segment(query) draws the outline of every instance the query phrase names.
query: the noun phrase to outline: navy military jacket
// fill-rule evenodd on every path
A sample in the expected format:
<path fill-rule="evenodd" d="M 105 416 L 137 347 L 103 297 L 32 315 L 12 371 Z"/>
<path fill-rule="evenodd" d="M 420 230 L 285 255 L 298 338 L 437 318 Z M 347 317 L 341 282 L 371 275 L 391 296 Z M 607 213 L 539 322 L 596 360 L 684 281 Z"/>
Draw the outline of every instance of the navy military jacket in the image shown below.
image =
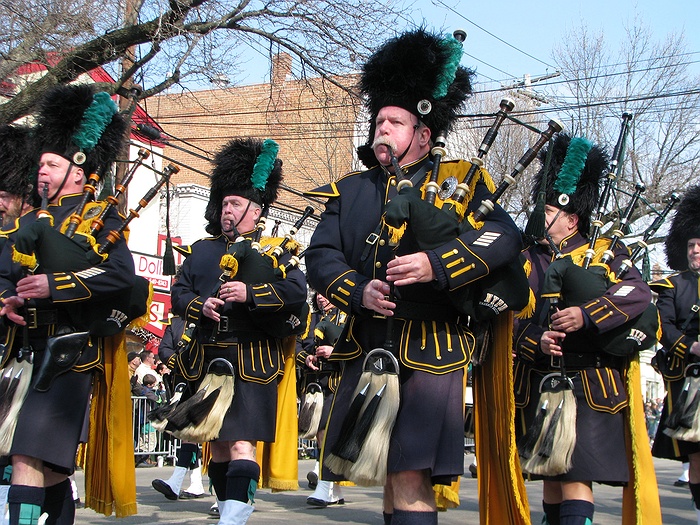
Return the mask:
<path fill-rule="evenodd" d="M 409 225 L 396 250 L 390 246 L 387 227 L 381 223 L 386 203 L 396 195 L 396 178 L 378 166 L 370 170 L 350 173 L 338 181 L 307 193 L 314 196 L 329 198 L 306 254 L 308 278 L 311 285 L 342 310 L 350 315 L 344 340 L 342 336 L 330 359 L 350 358 L 360 354 L 360 348 L 369 349 L 382 346 L 385 338 L 385 323 L 373 318 L 373 313 L 361 307 L 363 288 L 373 279 L 386 280 L 386 264 L 395 256 L 421 251 Z M 459 321 L 448 313 L 455 311 L 449 295 L 452 291 L 465 287 L 518 256 L 521 244 L 520 233 L 508 214 L 497 205 L 480 230 L 467 231 L 426 252 L 437 275 L 437 281 L 397 287 L 396 295 L 399 300 L 425 306 L 420 320 L 410 320 L 397 328 L 400 358 L 405 364 L 437 373 L 444 373 L 467 365 L 474 339 L 466 329 L 466 318 Z M 429 158 L 425 158 L 408 167 L 407 178 L 416 178 L 413 185 L 420 188 L 429 178 Z M 491 194 L 483 183 L 479 181 L 467 210 L 472 211 Z M 462 178 L 470 165 L 463 161 L 442 163 L 440 174 L 465 170 L 459 174 Z M 425 338 L 425 330 L 442 334 L 422 345 L 416 343 Z M 430 320 L 441 321 L 432 327 Z"/>
<path fill-rule="evenodd" d="M 669 354 L 669 374 L 682 378 L 686 363 L 698 360 L 688 352 L 694 341 L 698 341 L 698 336 L 700 332 L 700 324 L 698 311 L 700 310 L 698 273 L 687 270 L 668 278 L 652 283 L 652 289 L 659 294 L 657 305 L 661 318 L 662 330 L 661 343 Z"/>
<path fill-rule="evenodd" d="M 210 330 L 214 329 L 215 322 L 202 314 L 202 307 L 207 298 L 217 293 L 222 272 L 218 267 L 222 257 L 234 243 L 223 234 L 215 237 L 205 238 L 194 243 L 191 248 L 191 255 L 187 257 L 183 264 L 181 276 L 172 288 L 172 309 L 188 323 L 193 322 L 202 328 Z M 297 267 L 288 272 L 286 278 L 278 280 L 262 279 L 258 282 L 245 282 L 248 286 L 248 303 L 227 303 L 221 313 L 243 323 L 255 315 L 279 312 L 295 312 L 306 302 L 306 283 L 304 275 Z M 288 254 L 281 262 L 290 259 Z"/>
<path fill-rule="evenodd" d="M 378 229 L 386 203 L 396 194 L 394 175 L 388 176 L 379 166 L 367 171 L 351 173 L 338 181 L 308 193 L 315 196 L 325 196 L 329 198 L 306 254 L 309 282 L 343 311 L 354 314 L 367 314 L 361 307 L 362 289 L 373 278 L 386 280 L 386 263 L 395 255 L 389 243 L 386 228 Z M 472 282 L 515 257 L 521 244 L 520 235 L 509 215 L 497 205 L 495 210 L 489 215 L 483 228 L 467 232 L 428 253 L 438 277 L 438 282 L 434 284 L 421 283 L 400 288 L 401 297 L 426 303 L 445 304 L 445 292 Z M 468 209 L 474 211 L 482 201 L 490 195 L 485 185 L 479 183 Z M 395 254 L 400 255 L 419 251 L 410 236 L 406 235 L 401 241 Z M 409 177 L 424 165 L 426 159 L 409 167 Z M 459 272 L 454 269 L 471 267 L 469 271 Z"/>
<path fill-rule="evenodd" d="M 74 266 L 63 255 L 77 244 L 57 231 L 54 239 L 38 239 L 36 248 L 43 244 L 43 256 L 37 256 L 38 267 L 37 273 L 47 274 L 51 298 L 30 301 L 30 307 L 42 311 L 58 312 L 52 324 L 70 324 L 80 330 L 91 328 L 95 323 L 114 325 L 112 333 L 126 328 L 127 312 L 119 312 L 116 298 L 129 297 L 135 281 L 133 257 L 122 237 L 110 247 L 106 259 L 89 266 L 85 257 L 79 257 Z M 0 255 L 0 298 L 16 295 L 15 284 L 25 275 L 22 266 L 12 260 L 12 247 L 19 231 L 27 228 L 37 221 L 36 210 L 31 210 L 15 221 L 16 228 L 6 231 L 9 239 Z M 58 203 L 49 205 L 47 210 L 54 217 L 54 231 L 58 229 L 79 206 L 83 194 L 73 194 L 61 197 Z M 113 207 L 104 219 L 104 226 L 95 237 L 96 244 L 101 245 L 106 242 L 110 231 L 119 229 L 124 221 Z M 105 203 L 93 203 L 83 214 L 83 222 L 88 224 L 100 214 Z M 41 323 L 42 316 L 39 312 L 38 319 L 39 328 L 30 330 L 30 338 L 41 338 L 47 335 L 48 323 Z M 60 271 L 51 266 L 62 265 Z"/>

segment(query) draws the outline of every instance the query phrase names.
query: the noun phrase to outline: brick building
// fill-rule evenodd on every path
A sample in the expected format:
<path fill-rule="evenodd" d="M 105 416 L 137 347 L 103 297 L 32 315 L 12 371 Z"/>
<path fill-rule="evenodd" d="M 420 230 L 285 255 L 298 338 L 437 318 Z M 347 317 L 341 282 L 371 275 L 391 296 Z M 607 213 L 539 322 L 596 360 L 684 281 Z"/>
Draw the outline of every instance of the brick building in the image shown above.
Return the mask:
<path fill-rule="evenodd" d="M 148 101 L 148 112 L 172 139 L 163 152 L 183 168 L 172 180 L 180 192 L 194 191 L 195 187 L 209 188 L 208 174 L 213 166 L 203 157 L 210 157 L 228 141 L 237 137 L 271 138 L 280 144 L 279 157 L 284 161 L 285 186 L 299 192 L 327 183 L 348 171 L 353 165 L 353 153 L 359 134 L 364 141 L 366 130 L 358 130 L 359 113 L 361 105 L 356 97 L 348 93 L 357 77 L 353 75 L 329 79 L 313 78 L 302 80 L 291 79 L 292 57 L 285 53 L 274 56 L 270 83 L 212 89 L 202 91 L 160 95 Z M 293 209 L 302 210 L 309 202 L 289 191 L 281 191 L 276 211 Z M 197 157 L 182 151 L 182 148 L 196 152 Z"/>

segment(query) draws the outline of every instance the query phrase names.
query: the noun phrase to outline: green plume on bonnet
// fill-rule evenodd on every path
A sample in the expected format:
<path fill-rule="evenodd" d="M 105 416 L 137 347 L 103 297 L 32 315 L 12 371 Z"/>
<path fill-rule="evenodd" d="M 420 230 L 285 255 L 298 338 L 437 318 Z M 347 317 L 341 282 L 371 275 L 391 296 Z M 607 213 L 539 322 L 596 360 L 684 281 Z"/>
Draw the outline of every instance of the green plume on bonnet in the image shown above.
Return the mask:
<path fill-rule="evenodd" d="M 463 51 L 462 43 L 451 36 L 441 41 L 441 46 L 445 48 L 449 55 L 449 60 L 446 62 L 442 72 L 437 78 L 436 86 L 433 92 L 434 99 L 443 99 L 447 94 L 449 86 L 454 82 L 457 69 L 459 66 Z"/>
<path fill-rule="evenodd" d="M 275 162 L 279 149 L 279 145 L 273 140 L 267 139 L 262 143 L 261 151 L 256 160 L 251 177 L 251 181 L 254 188 L 260 191 L 264 191 L 266 187 L 268 179 L 274 167 Z"/>
<path fill-rule="evenodd" d="M 554 190 L 571 196 L 576 190 L 589 153 L 593 145 L 589 140 L 583 137 L 575 137 L 571 139 L 565 158 L 554 185 Z"/>
<path fill-rule="evenodd" d="M 93 100 L 89 107 L 85 110 L 81 124 L 77 131 L 73 137 L 73 142 L 83 151 L 92 151 L 95 147 L 107 127 L 118 110 L 116 103 L 112 100 L 109 94 L 105 92 L 100 92 L 93 95 Z"/>

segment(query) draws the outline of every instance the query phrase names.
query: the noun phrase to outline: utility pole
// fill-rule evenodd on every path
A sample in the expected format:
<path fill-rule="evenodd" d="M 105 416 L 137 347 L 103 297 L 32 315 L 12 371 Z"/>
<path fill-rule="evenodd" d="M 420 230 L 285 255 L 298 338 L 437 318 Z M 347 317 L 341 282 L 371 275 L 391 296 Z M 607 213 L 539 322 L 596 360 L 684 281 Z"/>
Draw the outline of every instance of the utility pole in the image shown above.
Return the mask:
<path fill-rule="evenodd" d="M 536 92 L 531 86 L 536 83 L 553 78 L 559 77 L 562 74 L 558 70 L 556 72 L 535 77 L 531 77 L 530 73 L 523 76 L 523 80 L 516 81 L 509 85 L 502 84 L 502 89 L 512 91 L 515 95 L 533 102 L 537 106 L 549 103 L 549 100 L 544 96 Z"/>
<path fill-rule="evenodd" d="M 143 0 L 126 0 L 124 10 L 124 27 L 134 26 L 138 21 L 138 14 Z M 122 76 L 129 71 L 136 61 L 136 46 L 130 46 L 125 52 L 124 56 L 121 61 L 121 70 Z M 117 164 L 115 175 L 115 182 L 120 182 L 126 174 L 128 167 L 127 163 L 122 162 Z M 121 152 L 120 157 L 128 160 L 130 149 L 129 140 L 131 133 L 131 125 L 129 125 L 126 132 L 127 136 L 126 144 Z M 120 111 L 124 112 L 128 111 L 132 101 L 128 98 L 120 94 L 118 104 Z M 133 79 L 130 77 L 123 80 L 121 92 L 129 92 L 134 86 Z M 125 213 L 127 209 L 128 197 L 128 188 L 124 193 L 118 207 L 121 212 Z"/>

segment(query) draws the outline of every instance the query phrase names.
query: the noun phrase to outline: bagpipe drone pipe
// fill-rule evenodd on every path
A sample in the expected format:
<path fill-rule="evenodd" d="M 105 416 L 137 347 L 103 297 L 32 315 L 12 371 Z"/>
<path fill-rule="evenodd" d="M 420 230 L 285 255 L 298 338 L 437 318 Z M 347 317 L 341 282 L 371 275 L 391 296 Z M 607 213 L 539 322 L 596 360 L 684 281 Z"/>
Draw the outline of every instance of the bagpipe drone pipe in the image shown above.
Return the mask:
<path fill-rule="evenodd" d="M 562 125 L 554 119 L 550 121 L 546 130 L 540 133 L 538 141 L 521 157 L 513 171 L 490 198 L 485 200 L 476 212 L 467 212 L 468 196 L 473 196 L 476 184 L 491 179 L 483 166 L 483 159 L 496 138 L 500 126 L 513 108 L 513 103 L 507 99 L 503 99 L 494 121 L 480 145 L 477 157 L 472 158 L 469 168 L 462 178 L 449 177 L 438 185 L 440 161 L 444 151 L 444 137 L 440 136 L 436 141 L 436 147 L 432 150 L 434 162 L 431 179 L 426 186 L 426 198 L 422 200 L 420 188 L 414 188 L 405 183 L 397 185 L 399 194 L 388 203 L 385 212 L 385 223 L 397 230 L 405 229 L 411 232 L 421 250 L 434 249 L 456 238 L 461 234 L 480 228 L 489 212 L 495 208 L 493 204 L 536 157 L 537 153 L 555 133 L 562 129 Z M 448 292 L 452 303 L 460 312 L 468 315 L 475 330 L 479 331 L 478 325 L 485 325 L 496 316 L 506 310 L 520 310 L 527 306 L 530 299 L 529 287 L 521 260 L 517 259 L 490 272 L 470 285 Z M 440 209 L 434 203 L 436 194 L 443 202 Z M 485 202 L 491 203 L 486 212 L 481 212 Z"/>

